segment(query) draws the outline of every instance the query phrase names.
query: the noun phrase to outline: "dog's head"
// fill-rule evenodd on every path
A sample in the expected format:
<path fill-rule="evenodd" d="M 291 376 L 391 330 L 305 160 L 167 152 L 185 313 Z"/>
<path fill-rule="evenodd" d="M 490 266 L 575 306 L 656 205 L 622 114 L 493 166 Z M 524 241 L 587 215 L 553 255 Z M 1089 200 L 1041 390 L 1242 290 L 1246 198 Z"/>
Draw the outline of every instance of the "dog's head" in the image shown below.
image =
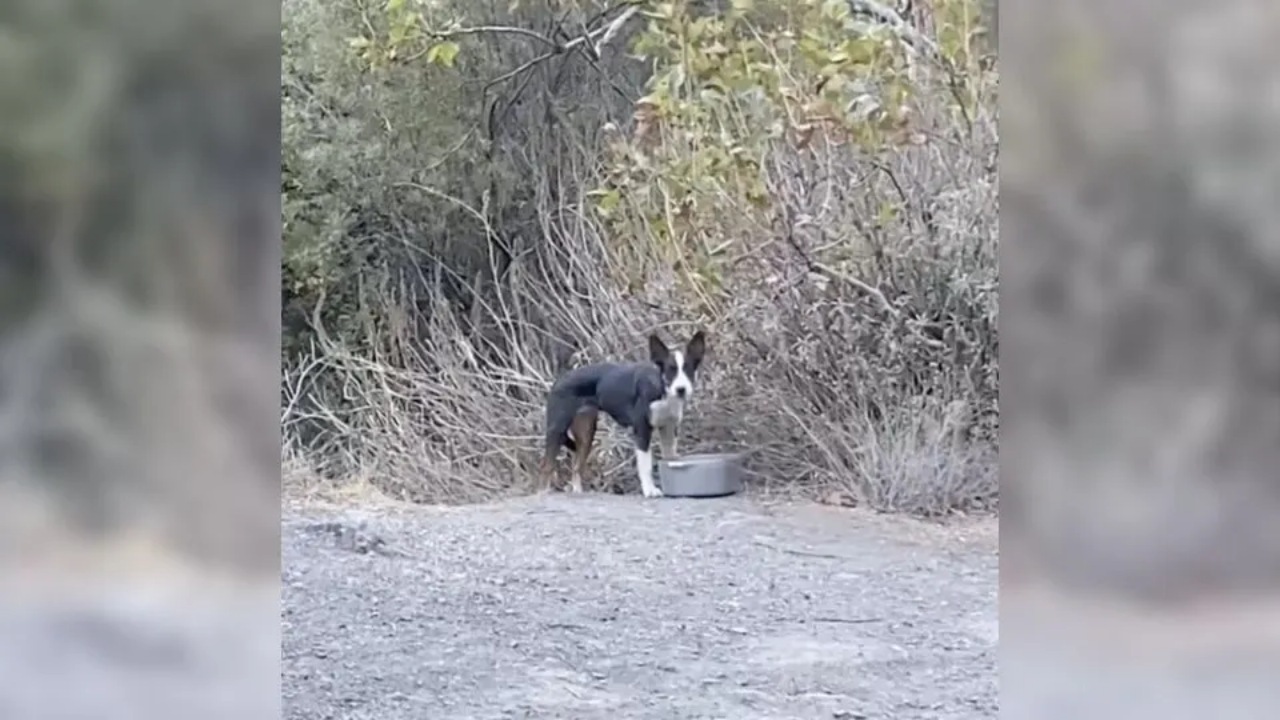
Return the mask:
<path fill-rule="evenodd" d="M 704 332 L 699 330 L 692 337 L 683 350 L 670 350 L 657 334 L 650 334 L 649 339 L 650 360 L 658 367 L 662 379 L 665 397 L 670 398 L 686 399 L 692 395 L 695 376 L 706 349 Z"/>

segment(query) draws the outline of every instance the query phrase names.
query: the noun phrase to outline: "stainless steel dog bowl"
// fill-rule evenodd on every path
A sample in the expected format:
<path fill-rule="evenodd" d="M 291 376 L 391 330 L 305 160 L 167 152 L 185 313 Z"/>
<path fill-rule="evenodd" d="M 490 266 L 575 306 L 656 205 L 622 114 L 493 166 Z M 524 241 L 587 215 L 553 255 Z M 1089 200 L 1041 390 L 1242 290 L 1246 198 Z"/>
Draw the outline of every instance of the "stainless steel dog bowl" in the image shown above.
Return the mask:
<path fill-rule="evenodd" d="M 659 462 L 659 486 L 666 497 L 714 497 L 730 495 L 740 492 L 743 486 L 743 467 L 741 455 L 733 453 L 695 454 Z"/>

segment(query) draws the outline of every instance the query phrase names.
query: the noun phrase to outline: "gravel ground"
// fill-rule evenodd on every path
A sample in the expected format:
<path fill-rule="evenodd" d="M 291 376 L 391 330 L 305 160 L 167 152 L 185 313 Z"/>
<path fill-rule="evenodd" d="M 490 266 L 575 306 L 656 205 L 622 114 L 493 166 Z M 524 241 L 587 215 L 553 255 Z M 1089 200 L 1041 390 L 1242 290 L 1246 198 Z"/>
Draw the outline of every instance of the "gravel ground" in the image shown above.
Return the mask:
<path fill-rule="evenodd" d="M 898 520 L 811 507 L 762 507 L 745 498 L 646 501 L 637 497 L 555 494 L 486 506 L 450 509 L 290 510 L 283 529 L 283 698 L 286 719 L 492 718 L 915 718 L 996 717 L 997 557 L 990 532 L 980 541 Z"/>

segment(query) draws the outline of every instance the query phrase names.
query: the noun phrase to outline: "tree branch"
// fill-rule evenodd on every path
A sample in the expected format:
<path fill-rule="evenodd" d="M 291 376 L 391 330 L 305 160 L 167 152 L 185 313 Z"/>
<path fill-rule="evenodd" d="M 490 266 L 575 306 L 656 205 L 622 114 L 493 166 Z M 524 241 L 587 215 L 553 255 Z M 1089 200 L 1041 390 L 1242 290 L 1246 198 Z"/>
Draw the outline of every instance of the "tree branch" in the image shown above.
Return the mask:
<path fill-rule="evenodd" d="M 578 49 L 590 65 L 608 79 L 612 89 L 624 98 L 628 97 L 623 89 L 617 86 L 597 62 L 602 50 L 617 38 L 626 22 L 638 13 L 641 5 L 635 0 L 627 0 L 599 14 L 591 20 L 592 24 L 602 20 L 615 10 L 623 9 L 619 15 L 604 26 L 589 30 L 587 24 L 583 24 L 583 34 L 564 42 L 559 41 L 553 36 L 563 33 L 564 17 L 556 23 L 550 36 L 525 28 L 506 26 L 478 26 L 461 28 L 429 34 L 434 38 L 491 33 L 496 34 L 514 34 L 535 39 L 551 49 L 486 82 L 482 90 L 482 97 L 486 97 L 494 87 L 521 76 L 551 58 Z"/>
<path fill-rule="evenodd" d="M 599 43 L 593 45 L 596 53 L 615 38 L 624 24 L 639 11 L 640 5 L 632 0 L 620 4 L 596 17 L 601 19 L 614 9 L 625 8 L 621 14 L 606 26 L 590 30 L 584 25 L 582 34 L 564 43 L 559 42 L 551 36 L 526 28 L 516 26 L 494 25 L 470 26 L 427 32 L 428 36 L 437 39 L 444 39 L 469 35 L 502 34 L 518 35 L 532 39 L 550 48 L 550 55 L 565 53 L 587 43 L 593 43 L 600 37 Z"/>
<path fill-rule="evenodd" d="M 873 0 L 848 0 L 849 7 L 855 15 L 868 16 L 890 27 L 918 51 L 925 52 L 935 58 L 940 56 L 939 50 L 934 42 L 920 33 L 903 19 L 896 11 Z"/>
<path fill-rule="evenodd" d="M 551 48 L 553 53 L 564 52 L 565 48 L 550 38 L 538 32 L 524 28 L 513 26 L 505 26 L 487 25 L 456 28 L 450 30 L 434 31 L 426 33 L 430 38 L 443 39 L 469 35 L 494 34 L 513 34 L 533 39 Z"/>

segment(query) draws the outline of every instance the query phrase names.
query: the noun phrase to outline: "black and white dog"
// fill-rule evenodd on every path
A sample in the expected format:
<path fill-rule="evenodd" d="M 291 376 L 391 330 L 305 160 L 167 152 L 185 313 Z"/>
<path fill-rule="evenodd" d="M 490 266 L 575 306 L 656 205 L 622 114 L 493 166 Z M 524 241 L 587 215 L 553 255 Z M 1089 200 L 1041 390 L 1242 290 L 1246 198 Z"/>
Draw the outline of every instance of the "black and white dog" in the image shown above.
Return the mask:
<path fill-rule="evenodd" d="M 622 427 L 630 429 L 634 443 L 636 467 L 643 495 L 647 497 L 661 497 L 663 492 L 654 484 L 651 442 L 654 430 L 658 431 L 663 458 L 674 458 L 677 451 L 677 437 L 686 402 L 692 397 L 694 379 L 706 349 L 704 332 L 697 331 L 682 351 L 669 349 L 655 333 L 648 338 L 650 363 L 597 363 L 574 369 L 557 380 L 550 390 L 546 406 L 546 429 L 542 470 L 547 479 L 554 468 L 561 447 L 567 447 L 574 455 L 571 486 L 574 493 L 582 492 L 583 473 L 593 444 L 599 413 L 603 411 Z"/>

